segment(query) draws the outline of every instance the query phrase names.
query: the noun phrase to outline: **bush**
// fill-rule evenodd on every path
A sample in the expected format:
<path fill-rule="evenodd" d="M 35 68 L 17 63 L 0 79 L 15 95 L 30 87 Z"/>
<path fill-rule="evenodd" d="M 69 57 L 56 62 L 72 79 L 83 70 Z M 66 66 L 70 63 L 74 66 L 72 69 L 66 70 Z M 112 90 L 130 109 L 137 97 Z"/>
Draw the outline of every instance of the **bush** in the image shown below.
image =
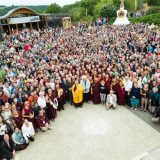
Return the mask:
<path fill-rule="evenodd" d="M 148 5 L 151 6 L 151 5 L 156 6 L 160 5 L 160 0 L 147 0 Z"/>
<path fill-rule="evenodd" d="M 129 20 L 133 23 L 142 23 L 140 22 L 152 24 L 153 22 L 155 25 L 159 25 L 160 27 L 160 20 L 159 16 L 160 18 L 160 13 L 156 14 L 154 14 L 145 16 L 138 18 L 130 18 Z"/>
<path fill-rule="evenodd" d="M 147 10 L 147 15 L 153 14 L 160 13 L 160 6 L 153 6 L 155 7 L 150 7 L 148 11 Z"/>
<path fill-rule="evenodd" d="M 93 17 L 91 16 L 86 16 L 88 17 L 83 17 L 83 18 L 79 20 L 82 22 L 86 22 L 88 24 L 92 24 L 93 20 Z"/>
<path fill-rule="evenodd" d="M 109 5 L 105 5 L 105 6 L 101 8 L 100 12 L 100 16 L 102 17 L 106 17 L 111 18 L 116 16 L 117 8 L 117 7 L 111 4 L 107 4 Z"/>

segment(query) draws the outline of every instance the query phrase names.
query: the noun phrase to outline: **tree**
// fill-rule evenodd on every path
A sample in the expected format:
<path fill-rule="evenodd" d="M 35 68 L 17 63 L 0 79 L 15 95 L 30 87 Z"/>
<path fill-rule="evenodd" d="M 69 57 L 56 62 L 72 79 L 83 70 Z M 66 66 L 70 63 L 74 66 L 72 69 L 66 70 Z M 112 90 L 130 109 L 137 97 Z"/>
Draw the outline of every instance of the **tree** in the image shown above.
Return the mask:
<path fill-rule="evenodd" d="M 125 7 L 125 9 L 130 10 L 137 10 L 138 6 L 140 0 L 126 0 L 124 1 Z M 120 5 L 120 0 L 113 0 L 113 5 L 117 6 L 119 9 Z"/>
<path fill-rule="evenodd" d="M 60 13 L 62 8 L 57 4 L 55 3 L 50 5 L 49 5 L 46 10 L 46 13 L 52 13 L 50 14 Z"/>
<path fill-rule="evenodd" d="M 64 5 L 62 9 L 62 12 L 65 13 L 69 13 L 69 11 L 75 6 L 72 4 L 70 5 Z"/>
<path fill-rule="evenodd" d="M 81 12 L 82 8 L 80 7 L 74 7 L 69 11 L 69 15 L 75 23 L 75 21 L 79 21 L 81 18 Z"/>
<path fill-rule="evenodd" d="M 95 9 L 93 9 L 95 4 L 96 4 L 101 0 L 82 0 L 81 3 L 81 7 L 84 7 L 85 9 L 85 16 L 88 16 L 88 12 L 93 14 L 93 10 Z"/>
<path fill-rule="evenodd" d="M 112 4 L 113 2 L 113 0 L 99 0 L 101 1 L 97 3 L 94 8 L 94 17 L 99 17 L 100 15 L 100 9 L 107 4 Z"/>
<path fill-rule="evenodd" d="M 100 16 L 103 17 L 108 17 L 109 18 L 116 17 L 116 15 L 117 7 L 111 4 L 109 4 L 105 5 L 105 6 L 101 8 L 100 12 Z"/>
<path fill-rule="evenodd" d="M 34 9 L 35 11 L 35 12 L 39 13 L 43 13 L 43 10 L 42 10 L 38 7 Z"/>

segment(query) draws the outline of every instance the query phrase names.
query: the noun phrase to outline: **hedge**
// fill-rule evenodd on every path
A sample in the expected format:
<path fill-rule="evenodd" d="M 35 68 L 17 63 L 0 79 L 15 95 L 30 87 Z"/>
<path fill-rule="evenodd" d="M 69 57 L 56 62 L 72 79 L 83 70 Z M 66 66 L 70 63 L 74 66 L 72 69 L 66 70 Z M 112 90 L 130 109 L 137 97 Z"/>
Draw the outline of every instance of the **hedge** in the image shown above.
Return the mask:
<path fill-rule="evenodd" d="M 140 22 L 152 24 L 153 23 L 160 26 L 160 13 L 156 13 L 158 14 L 153 14 L 145 16 L 138 18 L 132 18 L 129 20 L 133 23 L 142 23 Z"/>
<path fill-rule="evenodd" d="M 160 13 L 156 13 L 158 14 L 153 14 L 145 16 L 138 18 L 129 18 L 130 22 L 133 23 L 143 23 L 141 22 L 146 23 L 152 24 L 153 22 L 155 25 L 159 25 L 160 27 Z M 114 16 L 113 19 L 112 17 L 109 21 L 109 24 L 113 24 L 116 19 Z"/>
<path fill-rule="evenodd" d="M 153 6 L 149 8 L 147 12 L 147 15 L 160 13 L 160 6 Z"/>

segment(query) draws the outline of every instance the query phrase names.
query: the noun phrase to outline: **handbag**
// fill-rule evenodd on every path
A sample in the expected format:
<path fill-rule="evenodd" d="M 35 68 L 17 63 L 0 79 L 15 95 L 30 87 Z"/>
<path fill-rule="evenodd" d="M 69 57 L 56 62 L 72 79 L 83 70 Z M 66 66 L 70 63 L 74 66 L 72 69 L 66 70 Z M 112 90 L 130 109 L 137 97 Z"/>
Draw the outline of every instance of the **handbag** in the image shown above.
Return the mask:
<path fill-rule="evenodd" d="M 54 107 L 52 108 L 56 109 L 58 108 L 58 101 L 56 97 L 52 103 L 52 100 L 50 104 Z"/>

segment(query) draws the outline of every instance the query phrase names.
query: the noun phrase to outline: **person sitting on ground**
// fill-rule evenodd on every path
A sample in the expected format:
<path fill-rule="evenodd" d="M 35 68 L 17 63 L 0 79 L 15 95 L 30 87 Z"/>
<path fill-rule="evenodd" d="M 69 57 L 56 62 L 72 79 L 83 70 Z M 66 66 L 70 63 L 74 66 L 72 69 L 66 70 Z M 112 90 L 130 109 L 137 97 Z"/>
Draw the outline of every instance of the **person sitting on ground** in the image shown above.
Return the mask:
<path fill-rule="evenodd" d="M 110 90 L 110 94 L 107 95 L 106 108 L 108 110 L 113 107 L 114 109 L 117 108 L 117 97 L 113 92 L 113 90 Z"/>
<path fill-rule="evenodd" d="M 24 137 L 27 142 L 30 140 L 30 141 L 34 141 L 35 130 L 34 129 L 32 122 L 30 122 L 26 119 L 25 119 L 23 124 L 22 127 L 22 132 Z"/>
<path fill-rule="evenodd" d="M 40 109 L 39 114 L 37 118 L 37 123 L 43 133 L 44 132 L 48 130 L 48 129 L 51 130 L 52 128 L 50 125 L 50 123 L 48 119 L 44 113 L 44 112 L 45 111 L 41 110 Z"/>
<path fill-rule="evenodd" d="M 18 151 L 26 149 L 26 148 L 28 145 L 29 141 L 24 139 L 22 131 L 17 128 L 19 127 L 16 127 L 12 135 L 12 139 L 15 144 L 15 150 Z"/>
<path fill-rule="evenodd" d="M 8 134 L 5 134 L 3 140 L 1 144 L 1 158 L 7 160 L 9 160 L 14 159 L 15 155 L 15 145 L 13 141 L 11 140 L 13 139 L 10 139 Z"/>

